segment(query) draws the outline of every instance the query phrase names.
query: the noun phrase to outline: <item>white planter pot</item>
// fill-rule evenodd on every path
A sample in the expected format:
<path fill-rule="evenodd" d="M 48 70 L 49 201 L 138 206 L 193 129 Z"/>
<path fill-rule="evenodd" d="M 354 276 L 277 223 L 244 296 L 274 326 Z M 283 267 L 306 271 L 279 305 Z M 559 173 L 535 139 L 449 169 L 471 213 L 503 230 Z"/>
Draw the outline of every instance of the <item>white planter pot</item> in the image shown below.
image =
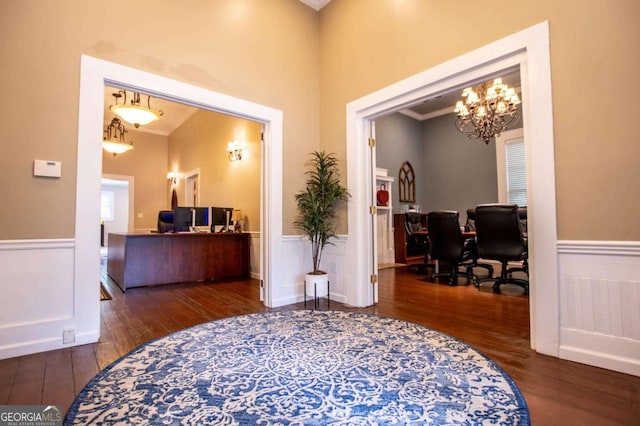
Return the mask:
<path fill-rule="evenodd" d="M 324 273 L 325 274 L 305 274 L 305 278 L 306 294 L 307 297 L 328 297 L 328 274 Z"/>

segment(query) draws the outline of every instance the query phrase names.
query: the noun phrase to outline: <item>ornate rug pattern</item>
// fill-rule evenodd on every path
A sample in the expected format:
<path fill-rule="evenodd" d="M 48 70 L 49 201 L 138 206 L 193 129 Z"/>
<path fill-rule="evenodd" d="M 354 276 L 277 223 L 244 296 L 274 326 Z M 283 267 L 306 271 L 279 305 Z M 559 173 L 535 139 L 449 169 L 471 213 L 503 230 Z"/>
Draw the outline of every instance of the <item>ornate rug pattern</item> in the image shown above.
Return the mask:
<path fill-rule="evenodd" d="M 527 406 L 518 388 L 499 366 L 467 345 L 451 337 L 416 324 L 372 315 L 337 311 L 281 311 L 240 316 L 205 323 L 144 344 L 113 363 L 91 380 L 78 396 L 67 413 L 64 424 L 217 424 L 304 425 L 486 424 L 528 425 L 530 421 Z"/>

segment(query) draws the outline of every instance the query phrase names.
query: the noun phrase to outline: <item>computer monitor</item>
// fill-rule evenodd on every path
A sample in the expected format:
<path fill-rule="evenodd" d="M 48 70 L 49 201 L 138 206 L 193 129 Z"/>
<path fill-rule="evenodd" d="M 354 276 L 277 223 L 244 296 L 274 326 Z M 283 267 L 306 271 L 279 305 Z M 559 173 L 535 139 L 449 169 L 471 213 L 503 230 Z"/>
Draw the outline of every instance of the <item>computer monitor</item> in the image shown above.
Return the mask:
<path fill-rule="evenodd" d="M 231 231 L 233 208 L 223 207 L 212 207 L 212 232 L 218 232 Z"/>
<path fill-rule="evenodd" d="M 175 232 L 188 232 L 193 231 L 198 227 L 209 227 L 209 222 L 208 218 L 209 214 L 209 209 L 206 207 L 176 207 L 174 210 L 174 228 Z"/>

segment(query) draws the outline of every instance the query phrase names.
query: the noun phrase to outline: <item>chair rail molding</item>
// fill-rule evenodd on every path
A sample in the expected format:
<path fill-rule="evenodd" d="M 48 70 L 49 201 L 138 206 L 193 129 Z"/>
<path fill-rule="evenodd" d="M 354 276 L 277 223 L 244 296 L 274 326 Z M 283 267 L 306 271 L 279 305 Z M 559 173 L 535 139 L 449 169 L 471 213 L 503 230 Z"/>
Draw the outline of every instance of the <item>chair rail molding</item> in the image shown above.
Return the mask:
<path fill-rule="evenodd" d="M 565 241 L 558 241 L 560 313 L 560 357 L 566 359 L 638 376 L 640 376 L 640 294 L 640 242 L 614 241 Z"/>

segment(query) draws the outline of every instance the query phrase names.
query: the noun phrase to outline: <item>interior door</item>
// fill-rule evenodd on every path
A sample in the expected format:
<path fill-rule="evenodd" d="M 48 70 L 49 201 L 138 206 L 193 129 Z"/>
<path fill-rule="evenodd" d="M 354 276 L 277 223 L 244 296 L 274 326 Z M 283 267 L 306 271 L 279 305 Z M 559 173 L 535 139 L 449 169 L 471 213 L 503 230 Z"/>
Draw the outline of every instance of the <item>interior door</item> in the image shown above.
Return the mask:
<path fill-rule="evenodd" d="M 367 138 L 370 148 L 370 182 L 369 205 L 370 205 L 369 218 L 372 238 L 372 242 L 370 260 L 370 275 L 371 279 L 373 303 L 378 304 L 378 244 L 376 194 L 377 190 L 376 183 L 376 166 L 375 127 L 375 123 L 372 119 L 366 127 L 368 133 Z"/>

